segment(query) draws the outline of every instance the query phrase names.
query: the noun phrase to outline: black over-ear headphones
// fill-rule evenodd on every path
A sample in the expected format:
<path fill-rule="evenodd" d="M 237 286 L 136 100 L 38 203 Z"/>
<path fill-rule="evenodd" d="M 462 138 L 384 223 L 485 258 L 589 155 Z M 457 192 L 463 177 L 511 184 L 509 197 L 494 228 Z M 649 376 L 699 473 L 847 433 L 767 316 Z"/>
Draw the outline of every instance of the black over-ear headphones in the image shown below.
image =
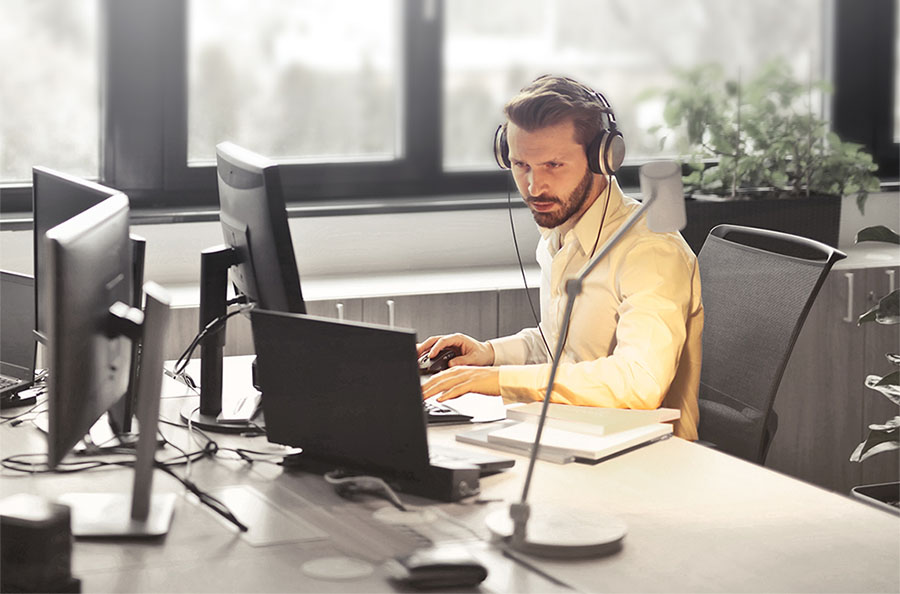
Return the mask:
<path fill-rule="evenodd" d="M 586 150 L 587 159 L 590 170 L 595 174 L 614 175 L 623 164 L 625 153 L 625 146 L 623 134 L 617 129 L 615 117 L 610 104 L 602 94 L 579 83 L 571 81 L 585 89 L 595 97 L 600 106 L 604 109 L 605 121 L 605 126 L 589 144 Z M 501 124 L 497 129 L 494 136 L 494 154 L 497 164 L 503 169 L 510 169 L 509 148 L 507 138 L 507 124 Z"/>

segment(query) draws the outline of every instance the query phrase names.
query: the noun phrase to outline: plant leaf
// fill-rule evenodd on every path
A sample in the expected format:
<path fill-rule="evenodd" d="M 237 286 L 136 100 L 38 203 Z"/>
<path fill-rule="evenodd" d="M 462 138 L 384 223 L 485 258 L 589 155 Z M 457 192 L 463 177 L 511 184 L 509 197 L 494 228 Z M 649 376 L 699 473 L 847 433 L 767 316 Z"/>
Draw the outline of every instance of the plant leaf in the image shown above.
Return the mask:
<path fill-rule="evenodd" d="M 858 445 L 850 457 L 850 461 L 855 462 L 861 462 L 879 453 L 895 450 L 900 448 L 900 416 L 889 420 L 883 425 L 870 425 L 868 434 L 864 442 Z"/>
<path fill-rule="evenodd" d="M 881 384 L 883 379 L 881 376 L 873 375 L 868 375 L 865 380 L 865 386 L 881 393 L 895 404 L 900 406 L 900 387 L 895 383 Z"/>
<path fill-rule="evenodd" d="M 880 324 L 889 325 L 900 323 L 900 289 L 896 289 L 888 295 L 880 299 L 878 303 L 858 318 L 858 325 L 868 322 L 874 321 Z"/>
<path fill-rule="evenodd" d="M 900 387 L 900 371 L 895 371 L 881 378 L 879 382 L 874 385 L 876 386 L 891 386 Z"/>
<path fill-rule="evenodd" d="M 858 232 L 855 241 L 857 243 L 868 241 L 876 241 L 896 244 L 900 244 L 900 235 L 886 226 L 881 225 L 864 228 Z"/>

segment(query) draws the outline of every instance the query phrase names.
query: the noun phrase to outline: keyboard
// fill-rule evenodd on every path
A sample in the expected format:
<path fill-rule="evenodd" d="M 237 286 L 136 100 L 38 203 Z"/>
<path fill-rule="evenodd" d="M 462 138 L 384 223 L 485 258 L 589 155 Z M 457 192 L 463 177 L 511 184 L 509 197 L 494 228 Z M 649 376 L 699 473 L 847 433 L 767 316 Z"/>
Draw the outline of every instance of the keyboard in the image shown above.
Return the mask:
<path fill-rule="evenodd" d="M 427 423 L 431 424 L 470 423 L 473 417 L 469 415 L 463 414 L 447 405 L 434 400 L 422 401 L 426 413 Z"/>
<path fill-rule="evenodd" d="M 0 389 L 3 389 L 14 386 L 22 382 L 20 379 L 13 378 L 6 376 L 0 375 Z"/>

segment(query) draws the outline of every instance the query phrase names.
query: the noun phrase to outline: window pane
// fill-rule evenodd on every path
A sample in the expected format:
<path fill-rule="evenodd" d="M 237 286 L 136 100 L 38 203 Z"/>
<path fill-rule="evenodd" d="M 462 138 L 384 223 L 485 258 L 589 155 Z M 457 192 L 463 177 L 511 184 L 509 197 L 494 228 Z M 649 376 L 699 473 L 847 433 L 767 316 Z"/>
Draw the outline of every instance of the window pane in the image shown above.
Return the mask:
<path fill-rule="evenodd" d="M 194 166 L 214 161 L 214 146 L 227 139 L 270 157 L 288 161 L 324 161 L 396 158 L 401 152 L 399 126 L 401 22 L 396 0 L 306 0 L 299 2 L 288 0 L 191 0 L 189 18 L 188 162 Z"/>
<path fill-rule="evenodd" d="M 32 165 L 47 166 L 75 175 L 97 179 L 99 171 L 99 123 L 100 105 L 99 82 L 99 25 L 97 0 L 3 0 L 0 4 L 0 172 L 1 182 L 30 182 Z"/>
<path fill-rule="evenodd" d="M 717 61 L 731 77 L 750 76 L 758 65 L 776 56 L 783 57 L 805 81 L 810 75 L 821 80 L 823 0 L 795 0 L 787 10 L 781 0 L 678 0 L 495 0 L 489 4 L 476 0 L 447 1 L 444 58 L 444 169 L 475 169 L 495 167 L 490 138 L 503 120 L 502 107 L 513 94 L 539 75 L 549 73 L 571 76 L 603 93 L 611 103 L 628 148 L 627 160 L 660 156 L 658 139 L 646 130 L 662 120 L 663 101 L 637 101 L 642 92 L 651 87 L 668 88 L 673 82 L 672 70 Z"/>

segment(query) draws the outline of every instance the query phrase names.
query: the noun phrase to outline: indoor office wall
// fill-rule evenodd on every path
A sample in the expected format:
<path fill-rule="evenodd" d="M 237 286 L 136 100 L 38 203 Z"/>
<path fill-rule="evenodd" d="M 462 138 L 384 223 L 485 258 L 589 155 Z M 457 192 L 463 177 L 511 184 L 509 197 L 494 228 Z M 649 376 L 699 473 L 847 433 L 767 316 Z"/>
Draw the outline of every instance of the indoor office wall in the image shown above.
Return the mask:
<path fill-rule="evenodd" d="M 495 266 L 518 266 L 510 228 L 508 211 L 504 209 L 290 218 L 290 228 L 301 278 L 365 275 Z M 219 222 L 132 225 L 132 231 L 148 240 L 145 278 L 166 286 L 199 284 L 200 250 L 223 243 Z M 30 230 L 0 232 L 0 267 L 26 273 L 32 273 L 32 234 Z M 526 266 L 535 264 L 534 252 L 539 236 L 528 209 L 516 208 L 513 213 L 521 256 Z"/>
<path fill-rule="evenodd" d="M 436 212 L 292 218 L 290 224 L 298 267 L 302 278 L 459 269 L 490 266 L 518 266 L 509 226 L 508 210 L 498 209 Z M 222 243 L 221 227 L 217 222 L 134 225 L 131 229 L 148 240 L 146 277 L 165 285 L 192 285 L 199 281 L 199 250 Z M 863 215 L 859 211 L 853 198 L 845 198 L 842 208 L 839 248 L 852 247 L 856 232 L 865 226 L 883 224 L 900 229 L 900 192 L 894 190 L 871 194 Z M 10 231 L 0 232 L 0 267 L 24 273 L 32 273 L 32 234 L 30 230 Z M 521 254 L 526 266 L 535 264 L 534 251 L 539 235 L 527 209 L 514 209 L 513 213 Z"/>

